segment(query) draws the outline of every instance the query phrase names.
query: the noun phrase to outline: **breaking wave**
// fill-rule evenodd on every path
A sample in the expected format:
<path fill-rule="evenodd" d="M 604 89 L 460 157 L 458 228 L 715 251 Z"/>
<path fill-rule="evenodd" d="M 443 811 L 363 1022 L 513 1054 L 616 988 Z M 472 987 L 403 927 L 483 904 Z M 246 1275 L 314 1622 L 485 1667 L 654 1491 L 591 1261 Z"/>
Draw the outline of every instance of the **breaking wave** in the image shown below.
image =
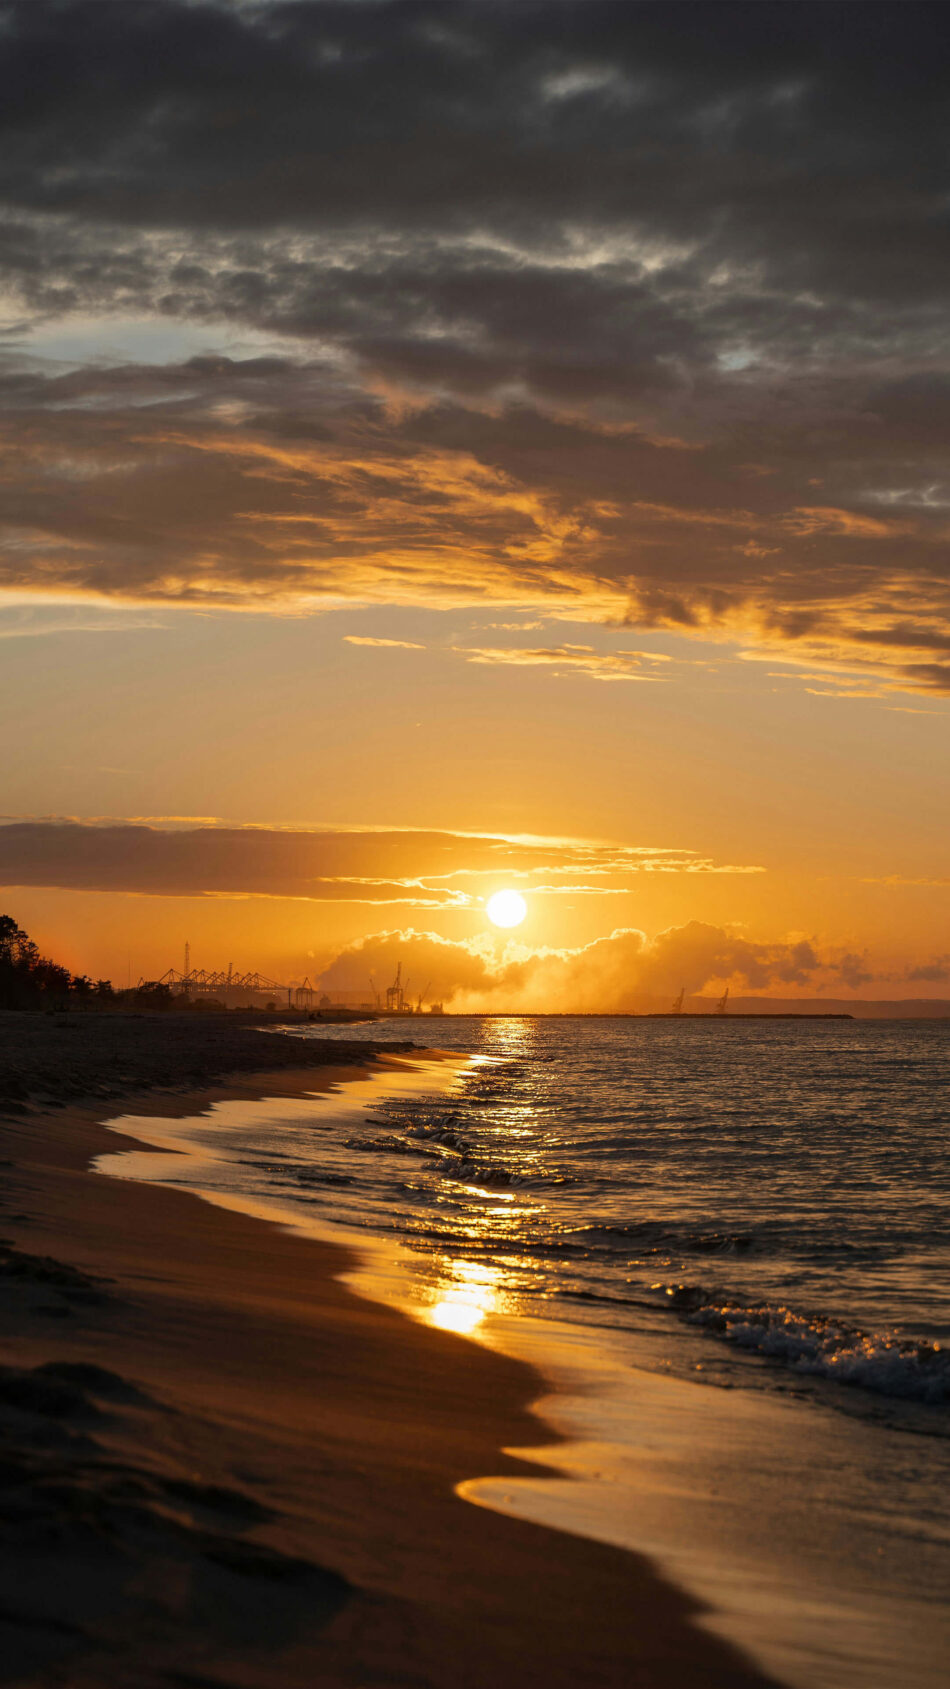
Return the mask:
<path fill-rule="evenodd" d="M 690 1324 L 704 1327 L 739 1347 L 783 1364 L 798 1374 L 817 1377 L 902 1400 L 938 1405 L 950 1402 L 950 1350 L 939 1344 L 865 1332 L 833 1318 L 796 1312 L 788 1307 L 717 1299 L 700 1287 L 669 1287 L 669 1304 L 684 1315 Z"/>
<path fill-rule="evenodd" d="M 396 1234 L 425 1277 L 476 1268 L 510 1312 L 526 1300 L 549 1317 L 643 1333 L 663 1347 L 668 1366 L 692 1376 L 697 1348 L 705 1348 L 704 1382 L 788 1391 L 909 1430 L 950 1435 L 950 1184 L 946 1156 L 946 1098 L 950 1084 L 950 1023 L 749 1022 L 721 1026 L 689 1021 L 446 1020 L 438 1027 L 442 1046 L 476 1058 L 433 1088 L 375 1087 L 366 1104 L 320 1121 L 247 1135 L 234 1144 L 250 1182 L 291 1195 L 354 1230 Z M 413 1026 L 375 1023 L 365 1036 L 399 1042 Z"/>

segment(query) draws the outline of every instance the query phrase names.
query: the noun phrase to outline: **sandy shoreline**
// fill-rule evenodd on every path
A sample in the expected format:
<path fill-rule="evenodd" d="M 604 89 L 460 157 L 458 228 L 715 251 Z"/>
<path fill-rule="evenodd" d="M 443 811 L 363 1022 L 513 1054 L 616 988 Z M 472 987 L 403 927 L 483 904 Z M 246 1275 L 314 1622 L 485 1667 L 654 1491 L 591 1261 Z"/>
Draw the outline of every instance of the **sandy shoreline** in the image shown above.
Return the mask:
<path fill-rule="evenodd" d="M 352 1295 L 333 1276 L 347 1266 L 347 1252 L 207 1204 L 187 1193 L 103 1178 L 87 1170 L 93 1157 L 118 1147 L 100 1121 L 118 1111 L 111 1097 L 48 1111 L 20 1096 L 20 1113 L 0 1122 L 3 1192 L 0 1290 L 7 1334 L 0 1386 L 5 1521 L 1 1529 L 0 1681 L 88 1689 L 114 1685 L 305 1686 L 643 1685 L 645 1689 L 764 1684 L 763 1675 L 690 1621 L 696 1606 L 636 1555 L 466 1505 L 452 1491 L 462 1480 L 525 1470 L 500 1450 L 552 1442 L 528 1407 L 542 1388 L 533 1369 Z M 342 1076 L 347 1046 L 306 1047 L 260 1033 L 280 1056 L 269 1071 L 226 1072 L 225 1034 L 181 1033 L 171 1021 L 139 1038 L 152 1052 L 136 1065 L 133 1036 L 122 1048 L 123 1112 L 190 1114 L 225 1096 L 300 1094 Z M 218 1077 L 194 1089 L 151 1089 L 202 1067 Z M 34 1060 L 44 1033 L 28 1027 Z"/>

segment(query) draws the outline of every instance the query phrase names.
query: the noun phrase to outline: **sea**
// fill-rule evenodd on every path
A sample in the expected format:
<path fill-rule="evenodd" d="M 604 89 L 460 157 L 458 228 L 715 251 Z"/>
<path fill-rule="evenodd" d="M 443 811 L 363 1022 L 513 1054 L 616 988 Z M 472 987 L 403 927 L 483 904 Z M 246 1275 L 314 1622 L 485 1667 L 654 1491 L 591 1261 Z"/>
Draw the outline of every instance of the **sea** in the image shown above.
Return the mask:
<path fill-rule="evenodd" d="M 950 1673 L 950 1022 L 649 1017 L 444 1016 L 343 1027 L 288 1027 L 297 1037 L 438 1046 L 322 1096 L 222 1103 L 193 1120 L 114 1123 L 156 1145 L 156 1154 L 120 1150 L 100 1163 L 105 1172 L 160 1180 L 358 1246 L 354 1290 L 395 1302 L 416 1318 L 531 1360 L 547 1383 L 536 1410 L 562 1441 L 528 1452 L 540 1475 L 515 1481 L 474 1473 L 460 1491 L 471 1501 L 646 1552 L 705 1605 L 703 1623 L 738 1642 L 781 1682 L 803 1689 L 937 1689 Z"/>

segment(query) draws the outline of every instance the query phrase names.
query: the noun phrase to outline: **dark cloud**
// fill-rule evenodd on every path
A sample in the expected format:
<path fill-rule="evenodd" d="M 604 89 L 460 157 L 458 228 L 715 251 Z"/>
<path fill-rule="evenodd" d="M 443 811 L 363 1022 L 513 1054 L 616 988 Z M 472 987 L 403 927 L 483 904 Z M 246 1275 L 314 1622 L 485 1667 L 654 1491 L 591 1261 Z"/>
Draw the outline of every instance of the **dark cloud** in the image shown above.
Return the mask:
<path fill-rule="evenodd" d="M 835 964 L 835 968 L 842 981 L 852 989 L 857 989 L 863 984 L 870 982 L 874 976 L 868 969 L 866 956 L 853 954 L 849 952 L 840 957 Z"/>
<path fill-rule="evenodd" d="M 794 281 L 837 263 L 866 288 L 912 270 L 912 255 L 896 244 L 881 251 L 881 224 L 939 245 L 945 106 L 940 11 L 924 5 L 744 4 L 530 3 L 305 3 L 234 6 L 138 0 L 104 14 L 98 0 L 4 7 L 1 190 L 9 204 L 144 227 L 187 226 L 247 231 L 276 224 L 419 227 L 547 227 L 552 219 L 627 225 L 637 217 L 688 242 L 717 233 L 726 213 L 746 257 L 768 254 L 773 236 L 798 259 Z M 936 281 L 917 272 L 916 287 L 933 295 Z M 802 235 L 824 231 L 822 250 Z"/>
<path fill-rule="evenodd" d="M 473 894 L 515 877 L 529 891 L 536 880 L 565 879 L 574 894 L 599 888 L 574 886 L 577 876 L 603 876 L 605 892 L 613 882 L 641 873 L 749 873 L 759 868 L 715 863 L 691 850 L 530 840 L 434 831 L 351 828 L 308 831 L 255 827 L 86 824 L 74 821 L 16 821 L 0 825 L 0 880 L 1 884 L 115 891 L 165 896 L 268 896 L 372 903 L 404 903 L 446 908 L 471 902 Z M 545 894 L 561 888 L 544 883 Z"/>
<path fill-rule="evenodd" d="M 930 963 L 924 964 L 907 971 L 907 980 L 935 983 L 942 983 L 950 981 L 950 955 L 943 955 L 934 958 Z"/>
<path fill-rule="evenodd" d="M 950 437 L 950 245 L 942 8 L 925 4 L 492 3 L 226 4 L 62 2 L 0 6 L 0 255 L 11 355 L 0 389 L 0 585 L 196 603 L 268 605 L 317 595 L 437 603 L 489 599 L 706 634 L 735 632 L 921 691 L 950 691 L 947 444 Z M 26 332 L 71 315 L 146 319 L 220 338 L 223 326 L 275 339 L 275 355 L 53 371 L 25 362 Z"/>
<path fill-rule="evenodd" d="M 859 311 L 862 301 L 944 304 L 947 280 L 942 33 L 939 9 L 926 5 L 635 4 L 633 0 L 557 0 L 556 4 L 289 3 L 241 7 L 142 0 L 104 12 L 99 0 L 6 7 L 0 93 L 0 198 L 19 219 L 24 271 L 43 268 L 24 231 L 42 215 L 55 253 L 77 228 L 137 232 L 192 231 L 204 256 L 166 248 L 166 284 L 192 302 L 220 286 L 221 240 L 229 240 L 224 284 L 244 311 L 268 288 L 258 243 L 280 234 L 269 289 L 293 299 L 297 320 L 374 306 L 378 316 L 488 322 L 501 342 L 554 333 L 554 306 L 576 327 L 592 295 L 583 272 L 569 267 L 586 241 L 600 242 L 596 287 L 607 304 L 604 342 L 651 297 L 679 300 L 710 278 L 715 286 L 702 314 L 719 334 L 771 335 L 778 323 L 809 348 L 833 306 L 832 332 L 846 318 L 857 344 L 880 336 Z M 352 284 L 319 301 L 327 270 L 288 233 L 335 232 L 355 244 L 360 262 Z M 116 273 L 87 261 L 79 284 L 135 291 L 152 249 L 127 245 Z M 514 264 L 502 289 L 500 257 L 513 243 L 544 257 L 550 285 Z"/>

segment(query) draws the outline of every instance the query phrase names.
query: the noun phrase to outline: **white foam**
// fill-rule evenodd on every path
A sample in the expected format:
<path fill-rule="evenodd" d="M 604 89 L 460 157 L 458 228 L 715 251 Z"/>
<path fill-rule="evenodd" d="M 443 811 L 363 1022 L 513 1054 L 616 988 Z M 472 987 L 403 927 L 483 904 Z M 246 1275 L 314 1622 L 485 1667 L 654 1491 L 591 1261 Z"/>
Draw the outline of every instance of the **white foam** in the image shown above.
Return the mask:
<path fill-rule="evenodd" d="M 782 1361 L 798 1373 L 823 1377 L 845 1385 L 867 1389 L 888 1396 L 931 1404 L 950 1402 L 950 1351 L 937 1344 L 911 1341 L 887 1334 L 866 1334 L 830 1319 L 799 1314 L 783 1306 L 750 1306 L 710 1302 L 694 1307 L 687 1317 L 691 1323 L 710 1327 L 738 1346 Z"/>

